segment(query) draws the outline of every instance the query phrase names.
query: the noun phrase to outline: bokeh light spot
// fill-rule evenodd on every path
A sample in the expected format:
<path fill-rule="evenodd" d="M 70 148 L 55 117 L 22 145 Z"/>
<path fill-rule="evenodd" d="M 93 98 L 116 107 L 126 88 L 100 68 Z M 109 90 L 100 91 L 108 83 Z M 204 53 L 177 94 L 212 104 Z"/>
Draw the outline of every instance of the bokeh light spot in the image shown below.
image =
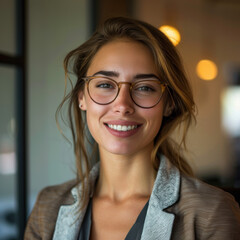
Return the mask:
<path fill-rule="evenodd" d="M 197 65 L 196 70 L 198 77 L 202 79 L 203 80 L 211 80 L 215 79 L 218 73 L 218 70 L 216 65 L 213 61 L 205 59 L 204 60 L 200 60 Z"/>
<path fill-rule="evenodd" d="M 164 25 L 160 27 L 159 30 L 163 32 L 169 39 L 173 44 L 174 46 L 178 45 L 181 39 L 181 37 L 179 31 L 175 28 L 171 26 L 167 25 Z"/>

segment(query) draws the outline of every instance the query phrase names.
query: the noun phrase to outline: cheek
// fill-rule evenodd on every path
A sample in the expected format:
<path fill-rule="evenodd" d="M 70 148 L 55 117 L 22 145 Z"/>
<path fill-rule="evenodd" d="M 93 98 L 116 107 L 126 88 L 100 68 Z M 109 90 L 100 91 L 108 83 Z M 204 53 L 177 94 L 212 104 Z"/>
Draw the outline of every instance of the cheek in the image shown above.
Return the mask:
<path fill-rule="evenodd" d="M 158 118 L 159 119 L 154 122 L 154 128 L 155 136 L 158 134 L 161 128 L 162 124 L 162 118 L 163 120 L 162 116 Z"/>
<path fill-rule="evenodd" d="M 91 111 L 88 106 L 88 110 L 86 112 L 86 120 L 88 128 L 93 138 L 96 140 L 96 136 L 97 130 L 96 131 L 98 117 L 96 113 L 96 111 Z"/>
<path fill-rule="evenodd" d="M 163 108 L 159 108 L 157 111 L 153 109 L 153 111 L 149 112 L 147 116 L 148 116 L 148 118 L 150 130 L 153 134 L 157 135 L 161 127 L 163 118 Z"/>
<path fill-rule="evenodd" d="M 99 119 L 99 114 L 101 114 L 101 113 L 100 109 L 96 106 L 93 105 L 95 104 L 91 104 L 87 103 L 86 106 L 87 109 L 86 112 L 88 127 L 90 128 L 94 123 L 95 122 Z"/>
<path fill-rule="evenodd" d="M 93 136 L 97 133 L 97 129 L 101 123 L 101 121 L 100 121 L 102 117 L 106 112 L 106 106 L 99 105 L 93 102 L 91 99 L 86 97 L 86 118 L 88 126 L 88 127 L 90 131 Z"/>
<path fill-rule="evenodd" d="M 104 113 L 105 111 L 106 113 L 106 107 L 103 105 L 96 104 L 96 103 L 91 100 L 89 96 L 87 97 L 86 98 L 86 109 L 87 117 L 88 115 L 90 119 L 91 117 L 92 119 L 93 115 L 95 120 L 100 118 Z"/>

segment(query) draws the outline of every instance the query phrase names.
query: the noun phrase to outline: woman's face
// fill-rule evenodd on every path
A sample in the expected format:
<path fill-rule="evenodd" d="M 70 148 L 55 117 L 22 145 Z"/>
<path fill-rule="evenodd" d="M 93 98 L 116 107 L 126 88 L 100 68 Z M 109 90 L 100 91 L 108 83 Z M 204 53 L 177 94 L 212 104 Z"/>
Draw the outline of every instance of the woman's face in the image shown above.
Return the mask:
<path fill-rule="evenodd" d="M 129 91 L 129 84 L 123 84 L 120 90 L 118 97 L 111 103 L 107 105 L 100 105 L 92 101 L 87 91 L 85 83 L 85 90 L 79 93 L 79 101 L 82 106 L 82 110 L 86 110 L 87 122 L 90 131 L 93 137 L 98 144 L 100 152 L 104 150 L 113 154 L 124 155 L 141 154 L 142 151 L 151 151 L 153 147 L 153 141 L 161 126 L 163 115 L 163 98 L 154 108 L 145 109 L 138 106 L 132 101 Z M 152 54 L 147 47 L 140 43 L 125 39 L 119 39 L 108 43 L 100 48 L 93 59 L 87 72 L 87 76 L 109 76 L 117 82 L 131 82 L 138 81 L 140 75 L 153 75 L 157 76 L 157 72 Z"/>

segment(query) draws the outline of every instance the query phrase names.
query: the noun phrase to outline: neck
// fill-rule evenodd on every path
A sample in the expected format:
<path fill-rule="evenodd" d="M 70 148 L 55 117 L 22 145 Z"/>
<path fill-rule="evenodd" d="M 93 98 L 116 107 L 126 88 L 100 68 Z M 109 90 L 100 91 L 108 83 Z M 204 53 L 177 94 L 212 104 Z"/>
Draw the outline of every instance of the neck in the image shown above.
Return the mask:
<path fill-rule="evenodd" d="M 156 175 L 156 172 L 153 168 L 150 157 L 152 152 L 147 151 L 143 153 L 136 155 L 132 156 L 118 155 L 107 153 L 103 151 L 100 151 L 100 174 L 95 193 L 95 197 L 101 197 L 106 198 L 110 200 L 118 202 L 133 198 L 145 198 L 150 196 L 151 194 Z"/>

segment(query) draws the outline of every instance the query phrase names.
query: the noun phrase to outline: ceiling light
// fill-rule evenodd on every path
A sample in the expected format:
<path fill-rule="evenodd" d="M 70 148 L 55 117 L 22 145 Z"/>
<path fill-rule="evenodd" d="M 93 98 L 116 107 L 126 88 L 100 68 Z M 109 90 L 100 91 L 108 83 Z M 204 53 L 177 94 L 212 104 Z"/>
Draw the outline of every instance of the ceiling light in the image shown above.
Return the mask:
<path fill-rule="evenodd" d="M 218 70 L 216 65 L 213 61 L 205 59 L 204 60 L 200 60 L 197 65 L 196 70 L 198 77 L 204 80 L 211 80 L 215 79 L 218 73 Z"/>
<path fill-rule="evenodd" d="M 174 46 L 178 45 L 181 39 L 181 37 L 179 31 L 175 28 L 171 26 L 167 25 L 164 25 L 160 27 L 159 30 L 163 32 L 169 39 L 173 44 Z"/>

